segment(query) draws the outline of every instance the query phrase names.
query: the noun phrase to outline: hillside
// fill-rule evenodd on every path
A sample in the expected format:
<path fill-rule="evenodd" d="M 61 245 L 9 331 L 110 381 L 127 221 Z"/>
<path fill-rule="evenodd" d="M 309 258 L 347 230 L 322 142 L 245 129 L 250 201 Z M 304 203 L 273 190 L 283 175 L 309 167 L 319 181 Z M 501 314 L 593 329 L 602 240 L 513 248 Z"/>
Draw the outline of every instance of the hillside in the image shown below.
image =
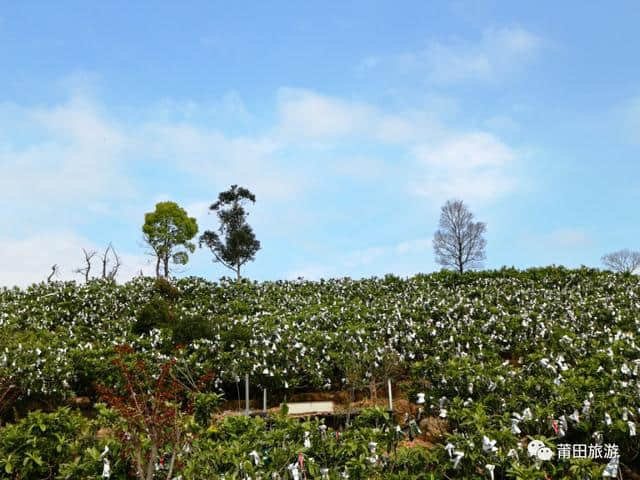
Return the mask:
<path fill-rule="evenodd" d="M 224 394 L 231 405 L 238 400 L 238 379 L 249 373 L 253 399 L 261 402 L 263 385 L 269 390 L 270 406 L 275 406 L 285 397 L 308 392 L 346 392 L 359 400 L 373 396 L 384 406 L 386 377 L 392 378 L 394 394 L 412 415 L 417 411 L 417 393 L 425 393 L 423 430 L 437 420 L 443 435 L 413 431 L 428 446 L 412 468 L 456 478 L 495 477 L 524 478 L 600 475 L 609 458 L 561 460 L 558 445 L 569 444 L 617 445 L 622 468 L 640 472 L 639 443 L 634 431 L 640 411 L 640 278 L 586 269 L 553 268 L 519 271 L 506 269 L 460 275 L 444 272 L 403 279 L 391 276 L 360 280 L 249 282 L 210 282 L 194 277 L 176 280 L 172 285 L 141 277 L 122 285 L 96 280 L 88 284 L 54 283 L 0 291 L 0 378 L 15 386 L 3 412 L 9 426 L 34 406 L 51 410 L 81 396 L 97 402 L 96 382 L 117 384 L 112 363 L 117 345 L 126 344 L 155 366 L 173 357 L 193 377 L 213 373 L 210 390 Z M 526 445 L 531 436 L 546 442 L 554 452 L 554 460 L 542 462 L 527 454 Z M 328 464 L 331 476 L 350 467 L 345 458 L 308 449 L 309 457 Z M 369 473 L 352 473 L 352 478 L 396 478 L 404 469 L 389 470 L 380 463 Z M 263 475 L 283 469 L 271 460 L 270 466 L 249 462 L 252 469 L 261 466 Z M 219 433 L 207 441 L 226 446 L 230 440 Z M 262 421 L 258 419 L 238 427 L 243 435 Z M 245 459 L 253 447 L 247 443 L 235 452 Z M 267 450 L 272 439 L 260 439 Z"/>

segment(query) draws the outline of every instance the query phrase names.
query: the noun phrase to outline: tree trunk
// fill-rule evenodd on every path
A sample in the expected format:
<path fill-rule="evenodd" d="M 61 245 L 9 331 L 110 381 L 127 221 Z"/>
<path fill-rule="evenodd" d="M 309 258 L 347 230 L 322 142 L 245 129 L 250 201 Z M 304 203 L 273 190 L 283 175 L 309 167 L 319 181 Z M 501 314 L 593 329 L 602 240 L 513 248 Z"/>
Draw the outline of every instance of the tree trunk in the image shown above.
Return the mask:
<path fill-rule="evenodd" d="M 159 278 L 160 276 L 160 265 L 161 259 L 160 261 L 160 256 L 157 257 L 156 268 L 156 277 Z"/>
<path fill-rule="evenodd" d="M 241 277 L 240 272 L 240 266 L 239 266 L 237 267 L 236 268 L 236 280 L 239 281 Z"/>
<path fill-rule="evenodd" d="M 167 278 L 168 278 L 169 274 L 169 257 L 168 255 L 163 259 L 164 265 L 164 277 Z"/>
<path fill-rule="evenodd" d="M 154 441 L 152 441 L 151 450 L 148 459 L 146 474 L 145 480 L 152 480 L 154 476 L 155 467 L 155 463 L 158 451 L 157 446 Z"/>

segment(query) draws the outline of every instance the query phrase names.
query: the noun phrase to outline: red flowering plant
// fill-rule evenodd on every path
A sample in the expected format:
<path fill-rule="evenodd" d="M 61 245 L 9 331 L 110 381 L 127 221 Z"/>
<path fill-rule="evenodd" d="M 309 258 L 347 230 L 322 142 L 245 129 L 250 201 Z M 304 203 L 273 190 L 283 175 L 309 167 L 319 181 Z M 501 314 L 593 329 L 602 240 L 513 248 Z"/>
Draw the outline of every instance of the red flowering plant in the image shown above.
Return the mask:
<path fill-rule="evenodd" d="M 166 478 L 170 479 L 178 466 L 177 461 L 181 451 L 188 451 L 192 436 L 187 429 L 187 415 L 193 412 L 193 392 L 201 383 L 188 386 L 175 375 L 175 358 L 155 367 L 143 358 L 136 357 L 132 348 L 128 346 L 119 346 L 113 363 L 120 373 L 122 384 L 112 387 L 96 385 L 102 400 L 110 407 L 118 413 L 121 419 L 116 432 L 123 443 L 124 451 L 134 463 L 137 477 L 147 480 L 155 478 L 156 470 L 166 470 Z"/>

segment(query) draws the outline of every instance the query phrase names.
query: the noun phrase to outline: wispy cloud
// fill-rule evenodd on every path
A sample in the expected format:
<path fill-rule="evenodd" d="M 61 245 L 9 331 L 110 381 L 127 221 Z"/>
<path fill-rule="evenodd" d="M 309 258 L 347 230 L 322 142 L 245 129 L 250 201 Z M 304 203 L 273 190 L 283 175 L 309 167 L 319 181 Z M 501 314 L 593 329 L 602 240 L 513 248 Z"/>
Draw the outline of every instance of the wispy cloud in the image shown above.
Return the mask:
<path fill-rule="evenodd" d="M 541 49 L 544 43 L 542 38 L 518 25 L 511 25 L 506 27 L 486 29 L 477 41 L 454 39 L 448 42 L 430 41 L 424 49 L 388 57 L 369 56 L 362 60 L 358 66 L 359 71 L 380 68 L 391 68 L 400 73 L 421 73 L 431 82 L 442 84 L 449 84 L 467 81 L 484 81 L 495 82 L 521 68 L 532 60 Z"/>

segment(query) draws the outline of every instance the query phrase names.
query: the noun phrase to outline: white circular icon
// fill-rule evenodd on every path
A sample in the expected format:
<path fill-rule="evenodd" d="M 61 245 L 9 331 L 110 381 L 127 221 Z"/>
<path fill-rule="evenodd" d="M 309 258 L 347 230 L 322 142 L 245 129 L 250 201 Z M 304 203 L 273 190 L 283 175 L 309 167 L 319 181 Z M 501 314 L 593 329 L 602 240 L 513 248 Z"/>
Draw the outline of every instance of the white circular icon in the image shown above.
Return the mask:
<path fill-rule="evenodd" d="M 528 445 L 527 450 L 528 448 L 528 453 L 530 457 L 536 456 L 539 449 L 543 447 L 544 447 L 544 443 L 542 441 L 538 440 L 532 440 Z"/>
<path fill-rule="evenodd" d="M 536 453 L 538 459 L 543 460 L 541 461 L 546 461 L 550 460 L 553 456 L 554 454 L 552 450 L 548 447 L 544 446 L 540 448 L 539 448 Z"/>

